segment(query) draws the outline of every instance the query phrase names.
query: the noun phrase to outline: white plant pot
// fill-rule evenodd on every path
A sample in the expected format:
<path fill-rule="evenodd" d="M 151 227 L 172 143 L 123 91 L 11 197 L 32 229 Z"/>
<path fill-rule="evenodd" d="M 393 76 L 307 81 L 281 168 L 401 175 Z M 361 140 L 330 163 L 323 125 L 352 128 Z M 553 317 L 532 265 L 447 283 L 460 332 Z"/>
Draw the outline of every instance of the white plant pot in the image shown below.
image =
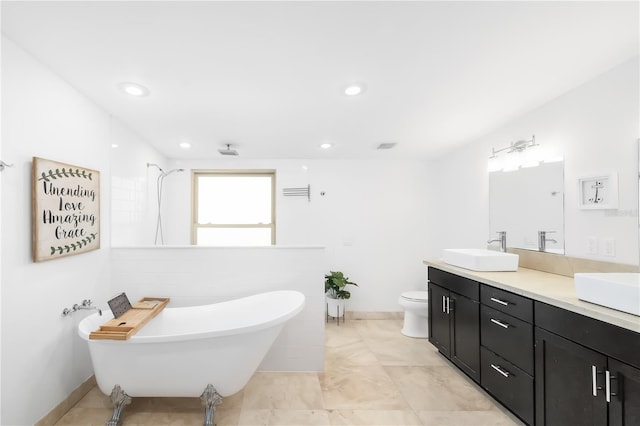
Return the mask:
<path fill-rule="evenodd" d="M 327 312 L 329 316 L 334 317 L 342 317 L 344 316 L 346 301 L 345 299 L 335 299 L 326 297 L 327 308 Z"/>

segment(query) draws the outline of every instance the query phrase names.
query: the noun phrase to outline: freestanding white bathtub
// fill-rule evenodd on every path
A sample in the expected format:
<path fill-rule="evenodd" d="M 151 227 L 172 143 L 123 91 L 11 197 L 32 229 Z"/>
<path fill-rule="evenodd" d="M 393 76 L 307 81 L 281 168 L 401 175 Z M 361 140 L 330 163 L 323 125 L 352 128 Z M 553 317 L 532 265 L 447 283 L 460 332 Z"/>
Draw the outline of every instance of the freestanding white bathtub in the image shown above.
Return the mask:
<path fill-rule="evenodd" d="M 273 291 L 220 303 L 190 307 L 166 308 L 128 340 L 90 340 L 88 335 L 114 316 L 108 310 L 102 317 L 96 313 L 82 320 L 79 325 L 79 335 L 88 342 L 97 383 L 103 394 L 110 394 L 116 408 L 111 424 L 116 424 L 123 406 L 130 402 L 130 397 L 201 397 L 213 421 L 213 411 L 223 396 L 233 395 L 244 387 L 256 370 L 287 321 L 296 315 L 305 307 L 305 296 L 297 291 Z M 216 395 L 207 398 L 207 391 Z M 205 402 L 206 398 L 215 400 Z"/>

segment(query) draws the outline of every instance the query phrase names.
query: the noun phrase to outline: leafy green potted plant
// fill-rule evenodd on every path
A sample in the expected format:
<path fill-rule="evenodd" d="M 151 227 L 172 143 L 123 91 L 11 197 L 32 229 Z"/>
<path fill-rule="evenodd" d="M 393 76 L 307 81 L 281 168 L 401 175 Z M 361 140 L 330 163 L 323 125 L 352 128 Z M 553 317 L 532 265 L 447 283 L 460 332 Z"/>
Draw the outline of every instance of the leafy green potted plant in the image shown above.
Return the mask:
<path fill-rule="evenodd" d="M 325 275 L 325 292 L 327 304 L 327 313 L 332 317 L 337 317 L 344 315 L 345 301 L 351 297 L 351 292 L 344 288 L 348 285 L 352 285 L 359 286 L 355 283 L 350 281 L 341 271 L 330 271 L 330 274 Z"/>

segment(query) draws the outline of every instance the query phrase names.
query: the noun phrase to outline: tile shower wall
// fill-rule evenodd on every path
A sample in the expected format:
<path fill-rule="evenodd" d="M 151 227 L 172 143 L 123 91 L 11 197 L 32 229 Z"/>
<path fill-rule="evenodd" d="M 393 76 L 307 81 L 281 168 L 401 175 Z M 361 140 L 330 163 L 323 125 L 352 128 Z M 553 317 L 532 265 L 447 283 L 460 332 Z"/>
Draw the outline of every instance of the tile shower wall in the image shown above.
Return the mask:
<path fill-rule="evenodd" d="M 271 290 L 291 289 L 301 291 L 306 296 L 306 305 L 303 311 L 287 324 L 260 366 L 261 371 L 323 371 L 324 353 L 324 308 L 323 275 L 326 270 L 325 250 L 321 248 L 305 247 L 222 248 L 208 247 L 154 247 L 150 248 L 113 248 L 111 258 L 112 282 L 112 293 L 126 292 L 131 301 L 147 296 L 171 297 L 170 306 L 188 306 L 219 302 Z"/>
<path fill-rule="evenodd" d="M 118 145 L 111 152 L 112 224 L 111 242 L 113 246 L 136 246 L 153 245 L 154 241 L 157 211 L 157 193 L 156 182 L 159 172 L 156 168 L 147 166 L 148 163 L 154 163 L 165 169 L 167 160 L 146 142 L 116 120 L 111 120 L 111 143 Z"/>

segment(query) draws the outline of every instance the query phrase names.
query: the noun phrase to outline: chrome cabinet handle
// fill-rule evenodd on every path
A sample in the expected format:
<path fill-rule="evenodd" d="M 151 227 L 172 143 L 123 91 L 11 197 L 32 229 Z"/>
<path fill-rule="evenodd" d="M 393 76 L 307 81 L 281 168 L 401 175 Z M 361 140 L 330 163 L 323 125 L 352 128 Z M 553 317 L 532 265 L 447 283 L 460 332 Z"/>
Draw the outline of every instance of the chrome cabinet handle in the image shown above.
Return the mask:
<path fill-rule="evenodd" d="M 616 379 L 616 377 L 610 374 L 610 371 L 606 370 L 605 373 L 605 385 L 606 387 L 605 392 L 607 404 L 611 402 L 611 396 L 616 396 L 616 394 L 611 392 L 611 381 L 612 379 Z"/>
<path fill-rule="evenodd" d="M 592 366 L 592 394 L 595 398 L 597 396 L 597 392 L 598 390 L 602 390 L 602 387 L 597 386 L 597 374 L 602 373 L 597 371 L 597 367 L 593 365 Z"/>
<path fill-rule="evenodd" d="M 493 364 L 489 364 L 492 368 L 503 376 L 507 378 L 511 375 L 510 374 L 509 372 L 504 370 L 499 366 Z"/>
<path fill-rule="evenodd" d="M 510 328 L 509 327 L 509 324 L 505 323 L 502 322 L 493 318 L 491 318 L 490 321 L 495 324 L 506 329 Z"/>
<path fill-rule="evenodd" d="M 447 304 L 446 313 L 449 314 L 450 314 L 451 308 L 451 301 L 450 297 L 447 297 Z"/>
<path fill-rule="evenodd" d="M 508 307 L 509 303 L 499 299 L 492 297 L 489 299 L 494 302 Z"/>
<path fill-rule="evenodd" d="M 446 313 L 445 302 L 446 296 L 443 295 L 442 298 L 442 312 L 445 313 Z"/>

